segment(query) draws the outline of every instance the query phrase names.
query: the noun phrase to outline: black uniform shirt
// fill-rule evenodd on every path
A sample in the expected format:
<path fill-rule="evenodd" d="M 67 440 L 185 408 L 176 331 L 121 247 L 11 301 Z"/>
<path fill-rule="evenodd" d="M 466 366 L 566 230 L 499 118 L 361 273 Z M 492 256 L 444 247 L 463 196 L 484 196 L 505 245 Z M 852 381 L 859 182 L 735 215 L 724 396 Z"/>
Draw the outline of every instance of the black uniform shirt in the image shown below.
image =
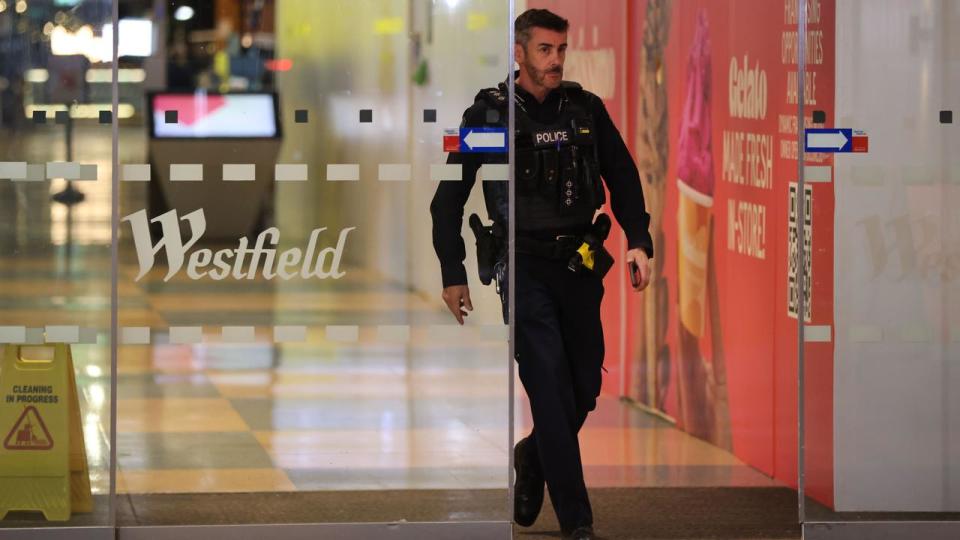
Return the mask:
<path fill-rule="evenodd" d="M 642 248 L 651 259 L 654 254 L 652 240 L 648 229 L 650 217 L 647 213 L 638 170 L 617 128 L 611 119 L 601 99 L 592 93 L 587 93 L 589 100 L 589 111 L 594 119 L 601 176 L 610 192 L 610 203 L 614 216 L 625 232 L 629 249 Z M 441 181 L 430 206 L 433 223 L 433 245 L 440 261 L 443 287 L 466 284 L 467 278 L 463 262 L 465 258 L 465 246 L 461 233 L 464 207 L 475 182 L 477 172 L 483 163 L 504 163 L 508 154 L 450 152 L 447 164 L 462 164 L 462 181 Z M 559 115 L 562 92 L 560 88 L 552 90 L 541 103 L 531 94 L 517 84 L 515 88 L 515 114 L 522 114 L 521 106 L 534 121 L 551 124 Z M 475 104 L 465 111 L 461 128 L 489 125 L 486 105 Z"/>

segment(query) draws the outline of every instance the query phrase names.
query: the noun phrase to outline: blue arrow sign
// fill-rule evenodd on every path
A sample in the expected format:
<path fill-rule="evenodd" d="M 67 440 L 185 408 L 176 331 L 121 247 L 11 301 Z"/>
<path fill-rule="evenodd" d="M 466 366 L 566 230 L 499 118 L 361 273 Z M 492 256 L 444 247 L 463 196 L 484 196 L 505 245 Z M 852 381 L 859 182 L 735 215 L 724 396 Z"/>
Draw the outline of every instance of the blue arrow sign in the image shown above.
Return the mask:
<path fill-rule="evenodd" d="M 807 128 L 805 131 L 805 152 L 820 152 L 847 153 L 852 152 L 853 129 L 848 128 Z"/>
<path fill-rule="evenodd" d="M 495 128 L 481 127 L 479 128 L 460 128 L 460 152 L 468 153 L 491 152 L 497 152 L 504 153 L 508 151 L 508 140 L 506 128 Z"/>

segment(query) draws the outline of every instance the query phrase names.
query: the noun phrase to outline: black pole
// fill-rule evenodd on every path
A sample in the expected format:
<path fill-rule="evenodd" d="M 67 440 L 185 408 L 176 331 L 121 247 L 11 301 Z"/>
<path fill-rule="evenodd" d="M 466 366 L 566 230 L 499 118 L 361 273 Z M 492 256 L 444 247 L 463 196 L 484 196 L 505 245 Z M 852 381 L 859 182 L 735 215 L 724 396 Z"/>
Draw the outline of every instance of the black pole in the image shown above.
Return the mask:
<path fill-rule="evenodd" d="M 62 190 L 51 197 L 54 201 L 65 205 L 69 208 L 81 202 L 85 199 L 85 195 L 80 191 L 75 189 L 72 181 L 67 180 L 67 186 Z M 73 125 L 72 116 L 70 113 L 70 105 L 67 103 L 67 112 L 65 124 L 66 156 L 66 162 L 73 162 L 73 152 L 72 135 Z"/>

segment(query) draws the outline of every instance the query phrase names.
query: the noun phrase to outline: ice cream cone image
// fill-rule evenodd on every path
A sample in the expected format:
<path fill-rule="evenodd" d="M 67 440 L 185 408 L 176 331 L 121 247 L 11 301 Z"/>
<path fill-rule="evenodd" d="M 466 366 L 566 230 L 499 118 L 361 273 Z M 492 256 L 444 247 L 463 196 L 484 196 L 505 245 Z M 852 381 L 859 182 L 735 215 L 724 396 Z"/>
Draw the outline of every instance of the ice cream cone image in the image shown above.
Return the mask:
<path fill-rule="evenodd" d="M 710 104 L 710 59 L 708 30 L 705 11 L 700 11 L 687 65 L 687 91 L 680 134 L 678 164 L 678 189 L 679 193 L 678 214 L 678 268 L 680 319 L 684 327 L 696 337 L 702 337 L 704 330 L 706 277 L 708 244 L 711 238 L 713 194 L 715 181 L 712 156 Z"/>
<path fill-rule="evenodd" d="M 639 82 L 641 106 L 637 108 L 636 154 L 648 211 L 651 217 L 650 232 L 657 252 L 663 253 L 665 241 L 662 220 L 667 182 L 667 171 L 669 160 L 669 139 L 666 47 L 669 40 L 671 0 L 651 0 L 647 2 L 640 58 Z M 654 257 L 654 278 L 643 295 L 643 321 L 637 329 L 638 345 L 637 394 L 641 402 L 658 410 L 664 410 L 670 377 L 670 350 L 666 343 L 669 314 L 668 282 L 663 276 L 665 257 Z"/>
<path fill-rule="evenodd" d="M 715 181 L 711 139 L 711 76 L 710 44 L 706 11 L 700 10 L 686 68 L 686 93 L 678 146 L 677 182 L 678 192 L 677 224 L 678 296 L 679 320 L 678 392 L 681 421 L 687 432 L 710 441 L 715 441 L 721 419 L 717 419 L 717 377 L 701 350 L 701 339 L 707 333 L 708 285 L 713 271 L 710 254 L 712 241 L 713 207 Z M 721 336 L 712 335 L 713 341 L 721 340 Z"/>

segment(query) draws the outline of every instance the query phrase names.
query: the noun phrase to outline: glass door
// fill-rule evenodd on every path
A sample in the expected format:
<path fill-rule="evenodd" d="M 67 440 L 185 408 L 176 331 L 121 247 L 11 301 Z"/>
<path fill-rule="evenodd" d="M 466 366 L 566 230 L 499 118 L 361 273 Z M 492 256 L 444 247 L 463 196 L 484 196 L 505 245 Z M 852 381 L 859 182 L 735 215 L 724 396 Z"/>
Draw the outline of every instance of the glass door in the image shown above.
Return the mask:
<path fill-rule="evenodd" d="M 801 516 L 805 538 L 956 538 L 960 533 L 960 398 L 956 390 L 960 375 L 957 251 L 960 223 L 953 208 L 960 186 L 956 116 L 960 103 L 960 4 L 949 1 L 915 2 L 838 0 L 799 2 L 798 32 L 805 40 L 804 103 L 798 107 L 807 129 L 796 201 L 796 260 L 802 284 L 795 292 L 804 317 L 800 317 L 800 450 Z"/>
<path fill-rule="evenodd" d="M 113 538 L 114 510 L 112 460 L 115 448 L 111 409 L 115 405 L 113 385 L 115 370 L 111 352 L 113 295 L 112 264 L 112 120 L 112 33 L 115 22 L 111 2 L 87 0 L 40 2 L 0 1 L 0 432 L 0 536 L 15 538 L 32 534 L 52 538 Z"/>
<path fill-rule="evenodd" d="M 390 526 L 411 537 L 509 535 L 509 361 L 507 334 L 496 293 L 477 281 L 472 236 L 463 218 L 474 311 L 461 327 L 443 304 L 440 267 L 432 245 L 431 200 L 442 182 L 466 182 L 461 167 L 448 164 L 447 129 L 458 137 L 461 117 L 479 89 L 504 81 L 508 73 L 509 5 L 501 1 L 221 1 L 131 4 L 129 16 L 153 18 L 166 77 L 120 91 L 136 112 L 120 125 L 120 290 L 118 377 L 118 495 L 126 503 L 117 520 L 122 534 L 151 535 L 166 526 L 186 526 L 181 534 L 208 536 L 206 526 L 236 527 L 232 534 L 263 525 L 315 526 L 322 536 L 372 538 Z M 484 216 L 481 182 L 506 182 L 506 165 L 483 170 L 465 210 Z M 121 34 L 121 49 L 140 37 Z"/>

